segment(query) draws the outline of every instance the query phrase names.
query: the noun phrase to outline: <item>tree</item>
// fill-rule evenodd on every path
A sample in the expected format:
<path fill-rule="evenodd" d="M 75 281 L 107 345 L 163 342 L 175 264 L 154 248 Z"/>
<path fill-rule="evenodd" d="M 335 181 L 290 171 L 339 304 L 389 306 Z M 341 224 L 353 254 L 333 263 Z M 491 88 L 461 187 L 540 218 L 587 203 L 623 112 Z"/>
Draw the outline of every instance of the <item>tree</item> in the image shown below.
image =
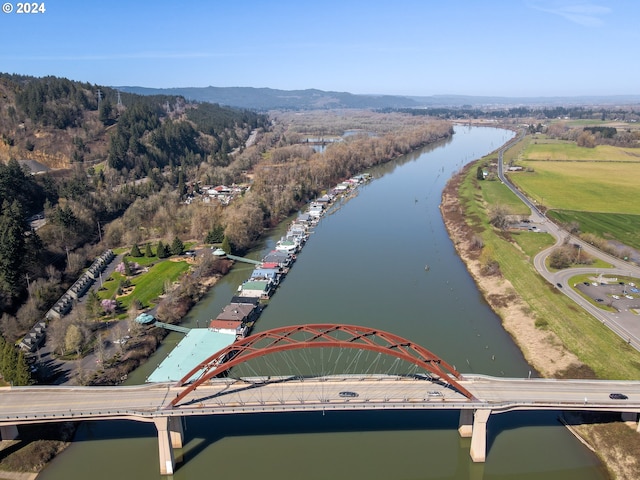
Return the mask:
<path fill-rule="evenodd" d="M 148 257 L 153 257 L 154 255 L 152 251 L 152 249 L 150 243 L 147 243 L 145 249 L 145 256 Z"/>
<path fill-rule="evenodd" d="M 24 216 L 20 204 L 15 200 L 10 204 L 6 199 L 2 205 L 2 211 L 0 215 L 0 295 L 4 294 L 9 298 L 16 297 L 23 288 L 22 283 L 23 262 L 26 254 L 24 233 L 26 229 L 23 223 Z"/>
<path fill-rule="evenodd" d="M 222 243 L 221 248 L 225 253 L 230 254 L 231 252 L 231 247 L 229 239 L 225 236 L 223 239 Z"/>
<path fill-rule="evenodd" d="M 224 238 L 224 226 L 219 225 L 210 230 L 209 230 L 205 239 L 205 243 L 212 244 L 217 243 L 221 243 Z"/>
<path fill-rule="evenodd" d="M 490 210 L 490 223 L 495 227 L 499 229 L 503 230 L 507 228 L 509 224 L 509 219 L 508 217 L 510 213 L 507 207 L 503 205 L 494 205 Z"/>
<path fill-rule="evenodd" d="M 75 324 L 70 324 L 67 329 L 65 337 L 65 349 L 69 351 L 75 351 L 78 356 L 79 356 L 82 349 L 82 343 L 83 339 L 81 329 Z"/>
<path fill-rule="evenodd" d="M 141 252 L 137 243 L 134 243 L 134 244 L 131 250 L 130 255 L 133 257 L 141 257 L 143 256 Z"/>
<path fill-rule="evenodd" d="M 177 237 L 175 237 L 172 243 L 171 248 L 171 253 L 174 255 L 180 255 L 183 253 L 184 249 L 184 245 L 182 241 Z"/>
<path fill-rule="evenodd" d="M 96 319 L 100 316 L 102 312 L 102 308 L 100 303 L 100 299 L 98 294 L 94 289 L 90 289 L 87 295 L 85 303 L 85 310 L 87 315 L 92 318 Z"/>
<path fill-rule="evenodd" d="M 167 248 L 162 242 L 163 241 L 159 241 L 157 249 L 156 254 L 159 259 L 163 259 L 169 257 L 170 253 Z"/>
<path fill-rule="evenodd" d="M 24 386 L 29 385 L 32 383 L 30 374 L 29 370 L 29 366 L 26 360 L 22 351 L 18 351 L 16 367 L 14 374 L 13 383 L 14 386 Z"/>

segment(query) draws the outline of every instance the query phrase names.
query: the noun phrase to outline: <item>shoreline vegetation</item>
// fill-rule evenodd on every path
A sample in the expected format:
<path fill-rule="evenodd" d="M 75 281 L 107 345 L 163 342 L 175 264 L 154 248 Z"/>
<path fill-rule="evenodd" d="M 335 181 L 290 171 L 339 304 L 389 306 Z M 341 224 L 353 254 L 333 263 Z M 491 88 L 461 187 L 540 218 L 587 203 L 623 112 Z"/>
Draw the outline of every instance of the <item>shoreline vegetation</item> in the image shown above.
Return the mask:
<path fill-rule="evenodd" d="M 528 275 L 540 276 L 533 270 L 532 259 L 515 242 L 507 238 L 499 238 L 499 232 L 483 227 L 484 221 L 477 216 L 487 216 L 490 205 L 477 192 L 480 186 L 469 187 L 469 181 L 478 164 L 484 162 L 486 158 L 471 162 L 449 180 L 443 191 L 440 209 L 445 226 L 457 252 L 488 304 L 501 319 L 503 326 L 523 353 L 528 363 L 543 377 L 568 378 L 597 378 L 598 367 L 586 363 L 567 346 L 566 337 L 561 337 L 540 318 L 540 311 L 528 301 L 510 279 L 526 270 Z M 634 425 L 622 423 L 620 415 L 600 415 L 585 413 L 565 415 L 562 420 L 571 427 L 570 431 L 583 443 L 596 454 L 609 477 L 621 480 L 630 480 L 640 478 L 640 443 Z M 487 273 L 486 266 L 492 251 L 497 249 L 494 241 L 488 248 L 484 243 L 487 236 L 494 236 L 497 242 L 511 243 L 522 260 L 505 275 L 499 267 L 491 273 Z M 487 157 L 495 156 L 495 152 Z"/>

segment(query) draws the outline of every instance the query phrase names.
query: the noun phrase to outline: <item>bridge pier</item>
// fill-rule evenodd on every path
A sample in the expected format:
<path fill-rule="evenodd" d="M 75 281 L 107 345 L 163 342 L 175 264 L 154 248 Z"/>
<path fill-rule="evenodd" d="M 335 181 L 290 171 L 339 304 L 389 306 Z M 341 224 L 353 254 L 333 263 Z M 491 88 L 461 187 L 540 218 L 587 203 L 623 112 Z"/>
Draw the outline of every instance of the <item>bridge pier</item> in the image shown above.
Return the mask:
<path fill-rule="evenodd" d="M 491 413 L 491 409 L 479 409 L 474 412 L 474 418 L 471 439 L 471 443 L 470 454 L 473 462 L 485 462 L 486 458 L 486 449 L 487 439 L 486 424 Z"/>
<path fill-rule="evenodd" d="M 7 425 L 5 426 L 1 426 L 0 429 L 0 440 L 13 440 L 17 438 L 18 438 L 18 429 L 16 425 Z"/>
<path fill-rule="evenodd" d="M 473 410 L 468 409 L 460 410 L 459 426 L 458 430 L 460 437 L 464 438 L 468 438 L 472 436 L 473 424 Z"/>
<path fill-rule="evenodd" d="M 182 448 L 184 435 L 181 417 L 159 417 L 154 419 L 154 423 L 158 431 L 159 460 L 160 468 L 161 475 L 173 475 L 175 466 L 174 448 Z"/>

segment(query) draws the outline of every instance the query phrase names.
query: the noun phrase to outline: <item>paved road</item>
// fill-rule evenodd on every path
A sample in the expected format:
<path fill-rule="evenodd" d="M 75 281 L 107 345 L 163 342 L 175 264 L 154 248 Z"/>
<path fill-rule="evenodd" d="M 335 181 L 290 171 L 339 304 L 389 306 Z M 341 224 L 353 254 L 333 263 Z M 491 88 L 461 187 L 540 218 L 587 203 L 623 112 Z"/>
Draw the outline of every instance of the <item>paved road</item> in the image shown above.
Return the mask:
<path fill-rule="evenodd" d="M 339 377 L 307 379 L 270 380 L 266 382 L 251 382 L 217 379 L 200 387 L 174 409 L 166 408 L 181 389 L 168 384 L 157 384 L 129 387 L 25 387 L 3 388 L 0 397 L 0 425 L 63 420 L 131 418 L 150 422 L 155 416 L 176 415 L 199 415 L 336 409 L 445 409 L 484 408 L 497 412 L 521 409 L 536 409 L 624 411 L 640 412 L 640 381 L 617 381 L 496 378 L 478 375 L 468 375 L 460 382 L 476 396 L 477 400 L 470 400 L 442 384 L 423 379 L 388 377 Z M 628 400 L 614 400 L 609 398 L 610 392 L 621 392 L 628 396 Z M 350 398 L 339 392 L 354 392 Z"/>
<path fill-rule="evenodd" d="M 639 316 L 629 311 L 630 304 L 622 302 L 618 305 L 618 311 L 610 312 L 596 306 L 577 292 L 569 281 L 570 278 L 583 273 L 597 275 L 601 273 L 610 276 L 628 276 L 640 278 L 640 267 L 608 254 L 572 235 L 548 219 L 543 212 L 510 182 L 504 175 L 503 160 L 503 153 L 510 144 L 508 144 L 499 151 L 498 174 L 500 180 L 514 192 L 531 210 L 530 219 L 532 223 L 540 225 L 541 229 L 552 235 L 556 240 L 555 245 L 536 255 L 533 262 L 536 269 L 543 277 L 554 286 L 561 285 L 561 291 L 576 303 L 612 330 L 636 349 L 640 351 L 640 321 Z M 565 244 L 565 242 L 578 246 L 582 252 L 587 253 L 593 257 L 601 259 L 612 265 L 610 269 L 582 268 L 572 268 L 554 272 L 548 271 L 546 260 L 556 247 Z M 512 143 L 520 139 L 525 135 L 521 134 Z"/>

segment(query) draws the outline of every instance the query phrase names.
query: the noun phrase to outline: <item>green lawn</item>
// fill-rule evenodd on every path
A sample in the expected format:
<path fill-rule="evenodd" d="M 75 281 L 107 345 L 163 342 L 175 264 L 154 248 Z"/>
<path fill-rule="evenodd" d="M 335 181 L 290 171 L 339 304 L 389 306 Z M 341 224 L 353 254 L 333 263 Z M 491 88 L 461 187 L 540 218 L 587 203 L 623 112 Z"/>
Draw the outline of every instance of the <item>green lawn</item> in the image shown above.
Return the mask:
<path fill-rule="evenodd" d="M 128 309 L 134 300 L 138 300 L 146 308 L 153 306 L 153 302 L 157 297 L 163 293 L 164 285 L 166 281 L 173 282 L 189 269 L 189 264 L 185 261 L 172 261 L 166 260 L 155 264 L 146 272 L 130 278 L 131 284 L 135 287 L 132 293 L 118 298 L 118 300 L 124 309 Z M 100 298 L 113 298 L 120 281 L 125 277 L 115 271 L 109 279 L 114 278 L 102 284 L 105 290 L 100 291 Z"/>
<path fill-rule="evenodd" d="M 513 239 L 531 260 L 539 253 L 555 243 L 555 239 L 550 234 L 544 233 L 538 233 L 526 231 L 524 232 L 515 232 L 511 234 Z"/>
<path fill-rule="evenodd" d="M 531 213 L 529 208 L 506 186 L 499 180 L 493 181 L 485 181 L 479 182 L 484 197 L 491 205 L 503 205 L 514 215 L 528 215 Z"/>

